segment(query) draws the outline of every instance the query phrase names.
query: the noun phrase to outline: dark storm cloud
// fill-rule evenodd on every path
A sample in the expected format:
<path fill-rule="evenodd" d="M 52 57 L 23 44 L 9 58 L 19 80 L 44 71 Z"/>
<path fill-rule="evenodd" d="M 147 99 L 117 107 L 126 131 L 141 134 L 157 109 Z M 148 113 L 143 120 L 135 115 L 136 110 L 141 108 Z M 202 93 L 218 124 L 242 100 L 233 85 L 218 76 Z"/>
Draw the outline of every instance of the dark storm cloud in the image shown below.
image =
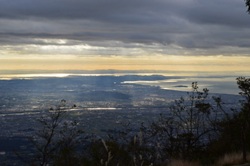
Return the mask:
<path fill-rule="evenodd" d="M 113 22 L 114 21 L 125 21 L 132 22 L 138 18 L 139 23 L 143 16 L 146 20 L 148 13 L 153 12 L 159 9 L 164 7 L 166 3 L 163 1 L 156 1 L 156 3 L 152 1 L 147 0 L 143 1 L 139 0 L 129 0 L 125 1 L 109 0 L 105 1 L 89 0 L 51 0 L 42 0 L 44 1 L 36 0 L 15 0 L 11 2 L 8 0 L 1 1 L 0 13 L 0 17 L 5 18 L 13 18 L 13 19 L 34 17 L 48 19 L 83 19 L 100 20 Z M 132 17 L 131 16 L 136 13 L 138 13 Z"/>
<path fill-rule="evenodd" d="M 125 47 L 137 47 L 136 43 L 141 43 L 140 47 L 148 47 L 156 43 L 163 46 L 156 49 L 163 49 L 162 53 L 167 52 L 168 48 L 173 46 L 182 50 L 194 51 L 201 50 L 197 53 L 209 54 L 209 50 L 213 53 L 223 53 L 222 49 L 226 47 L 234 47 L 240 52 L 241 48 L 245 54 L 247 47 L 250 47 L 250 16 L 246 12 L 244 0 L 143 0 L 63 0 L 0 0 L 0 42 L 2 45 L 31 44 L 44 45 L 52 43 L 35 39 L 66 39 L 72 41 L 63 44 L 73 45 L 79 42 L 90 44 L 94 46 Z M 224 54 L 230 54 L 230 50 L 224 50 Z M 113 45 L 116 40 L 120 45 Z M 112 41 L 110 46 L 107 41 Z"/>
<path fill-rule="evenodd" d="M 208 1 L 202 0 L 204 1 L 196 1 L 196 3 L 187 10 L 185 12 L 186 18 L 187 18 L 192 22 L 199 24 L 212 25 L 210 24 L 216 25 L 236 27 L 245 27 L 250 26 L 250 22 L 248 21 L 249 19 L 246 13 L 246 9 L 244 7 L 244 0 L 217 0 L 219 1 L 213 0 Z"/>

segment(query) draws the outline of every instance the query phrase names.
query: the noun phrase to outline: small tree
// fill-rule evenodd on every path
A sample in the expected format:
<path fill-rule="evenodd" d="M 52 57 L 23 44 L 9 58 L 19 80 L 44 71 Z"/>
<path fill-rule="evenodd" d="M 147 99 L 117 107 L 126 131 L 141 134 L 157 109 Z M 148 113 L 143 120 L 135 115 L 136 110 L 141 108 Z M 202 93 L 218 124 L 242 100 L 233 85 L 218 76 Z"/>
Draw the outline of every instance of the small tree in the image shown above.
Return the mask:
<path fill-rule="evenodd" d="M 243 158 L 243 162 L 245 162 L 247 161 L 246 156 L 248 146 L 248 139 L 250 139 L 248 136 L 249 135 L 250 123 L 250 78 L 240 77 L 238 77 L 237 80 L 238 87 L 242 91 L 239 93 L 245 100 L 242 101 L 242 107 L 238 117 L 240 122 L 241 127 L 240 131 L 241 131 L 242 150 Z"/>
<path fill-rule="evenodd" d="M 198 86 L 197 82 L 192 82 L 192 91 L 188 93 L 188 97 L 182 97 L 174 102 L 169 111 L 165 116 L 162 115 L 160 119 L 156 122 L 152 124 L 152 133 L 157 136 L 159 141 L 158 144 L 162 145 L 159 147 L 163 147 L 163 151 L 167 152 L 167 156 L 171 158 L 194 159 L 194 156 L 199 157 L 206 147 L 210 139 L 213 135 L 214 131 L 214 125 L 212 125 L 213 120 L 216 119 L 216 114 L 212 114 L 213 108 L 212 109 L 211 99 L 208 98 L 208 89 L 204 89 L 201 91 L 198 90 Z"/>
<path fill-rule="evenodd" d="M 77 123 L 73 121 L 65 121 L 66 112 L 65 101 L 62 101 L 62 105 L 61 105 L 54 109 L 52 107 L 49 111 L 48 114 L 41 117 L 38 121 L 40 123 L 41 127 L 32 139 L 32 142 L 35 147 L 35 152 L 33 160 L 33 163 L 37 165 L 44 166 L 48 165 L 52 163 L 55 165 L 65 165 L 74 164 L 71 162 L 75 162 L 76 158 L 74 153 L 76 148 L 75 145 L 77 145 L 80 138 L 83 132 L 77 128 Z"/>
<path fill-rule="evenodd" d="M 220 132 L 219 138 L 211 144 L 211 148 L 219 154 L 229 153 L 234 152 L 241 151 L 242 153 L 242 161 L 244 164 L 247 160 L 246 155 L 247 155 L 247 151 L 250 150 L 250 116 L 250 78 L 240 77 L 236 78 L 239 89 L 242 91 L 238 93 L 243 97 L 243 100 L 240 100 L 240 110 L 232 112 L 232 116 L 227 116 L 227 113 L 223 120 L 218 123 L 218 127 Z"/>
<path fill-rule="evenodd" d="M 58 148 L 59 146 L 58 141 L 55 141 L 55 138 L 57 134 L 57 129 L 61 121 L 61 119 L 65 112 L 59 109 L 58 108 L 55 112 L 53 109 L 50 109 L 50 111 L 54 111 L 50 113 L 49 116 L 44 116 L 37 120 L 42 125 L 42 129 L 38 131 L 34 137 L 33 137 L 32 141 L 35 146 L 36 151 L 37 150 L 35 158 L 34 157 L 35 162 L 38 161 L 39 161 L 39 165 L 44 166 L 48 165 L 51 161 L 55 152 Z"/>

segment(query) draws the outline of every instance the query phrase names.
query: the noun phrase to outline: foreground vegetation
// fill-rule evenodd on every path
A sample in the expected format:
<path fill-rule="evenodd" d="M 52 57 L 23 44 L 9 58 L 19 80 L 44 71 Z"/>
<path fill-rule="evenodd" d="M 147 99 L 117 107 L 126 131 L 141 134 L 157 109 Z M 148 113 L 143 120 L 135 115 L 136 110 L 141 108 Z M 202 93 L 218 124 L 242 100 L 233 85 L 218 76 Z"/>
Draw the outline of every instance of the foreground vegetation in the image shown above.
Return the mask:
<path fill-rule="evenodd" d="M 50 165 L 65 165 L 69 166 L 73 165 L 92 166 L 133 166 L 164 165 L 168 166 L 207 165 L 225 165 L 245 163 L 249 161 L 249 157 L 247 153 L 250 149 L 250 134 L 249 130 L 250 114 L 250 79 L 243 77 L 238 77 L 237 81 L 242 99 L 239 103 L 241 110 L 234 108 L 230 109 L 226 109 L 225 105 L 220 97 L 209 97 L 207 88 L 200 91 L 196 82 L 192 83 L 192 91 L 185 96 L 177 100 L 168 108 L 166 108 L 166 113 L 160 115 L 158 120 L 149 124 L 141 124 L 140 128 L 136 129 L 132 128 L 129 124 L 125 124 L 120 128 L 107 133 L 107 137 L 103 138 L 85 133 L 78 128 L 78 123 L 67 119 L 67 111 L 66 101 L 62 101 L 61 105 L 48 111 L 48 115 L 41 117 L 39 121 L 41 127 L 31 140 L 34 146 L 34 153 L 31 159 L 25 161 L 29 165 L 39 165 L 43 166 Z"/>

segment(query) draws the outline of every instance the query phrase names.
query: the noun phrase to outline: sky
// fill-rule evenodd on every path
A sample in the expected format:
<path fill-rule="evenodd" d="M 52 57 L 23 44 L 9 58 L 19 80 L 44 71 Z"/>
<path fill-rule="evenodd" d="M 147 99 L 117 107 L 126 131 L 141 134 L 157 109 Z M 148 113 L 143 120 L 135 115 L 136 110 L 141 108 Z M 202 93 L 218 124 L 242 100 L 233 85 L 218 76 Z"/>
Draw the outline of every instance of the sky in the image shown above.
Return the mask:
<path fill-rule="evenodd" d="M 244 0 L 41 0 L 0 0 L 0 70 L 11 70 L 15 71 L 24 70 L 106 70 L 110 69 L 121 70 L 157 70 L 180 71 L 217 71 L 221 72 L 250 71 L 250 16 L 247 12 Z"/>

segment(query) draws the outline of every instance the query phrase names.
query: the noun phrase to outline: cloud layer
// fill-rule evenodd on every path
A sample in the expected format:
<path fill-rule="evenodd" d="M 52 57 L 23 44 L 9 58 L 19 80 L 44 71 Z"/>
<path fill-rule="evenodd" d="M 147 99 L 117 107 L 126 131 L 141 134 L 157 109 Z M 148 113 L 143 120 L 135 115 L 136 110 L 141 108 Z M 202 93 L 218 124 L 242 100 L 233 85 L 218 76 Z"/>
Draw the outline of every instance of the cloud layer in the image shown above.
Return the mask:
<path fill-rule="evenodd" d="M 43 54 L 56 52 L 60 54 L 91 55 L 135 55 L 139 54 L 184 55 L 250 55 L 250 16 L 246 11 L 244 0 L 152 0 L 87 0 L 1 0 L 0 2 L 0 51 L 1 55 L 12 54 Z"/>

